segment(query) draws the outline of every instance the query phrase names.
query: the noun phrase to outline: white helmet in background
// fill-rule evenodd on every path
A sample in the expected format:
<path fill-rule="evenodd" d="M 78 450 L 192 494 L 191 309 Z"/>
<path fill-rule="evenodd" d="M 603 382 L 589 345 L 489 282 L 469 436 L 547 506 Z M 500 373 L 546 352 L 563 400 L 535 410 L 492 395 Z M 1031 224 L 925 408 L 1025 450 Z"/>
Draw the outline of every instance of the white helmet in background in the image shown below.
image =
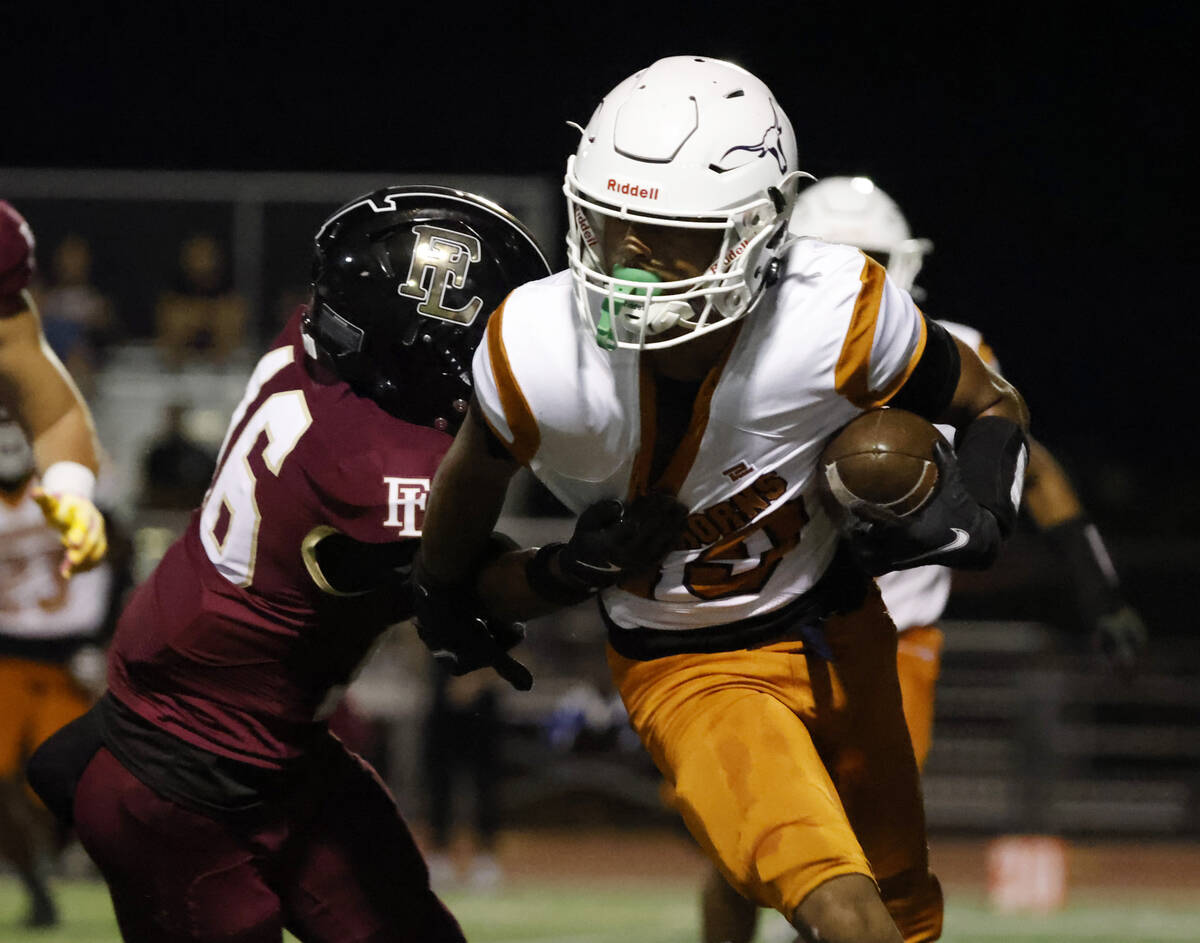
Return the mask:
<path fill-rule="evenodd" d="M 744 316 L 757 303 L 786 244 L 787 227 L 801 175 L 791 123 L 763 82 L 735 64 L 703 57 L 683 56 L 661 59 L 619 84 L 599 105 L 584 130 L 577 153 L 569 158 L 564 187 L 569 209 L 568 256 L 579 309 L 602 347 L 645 349 L 671 346 L 724 326 Z M 667 281 L 644 269 L 613 266 L 604 259 L 605 228 L 618 222 L 711 232 L 719 246 L 698 276 Z"/>
<path fill-rule="evenodd" d="M 910 227 L 896 203 L 868 177 L 827 177 L 805 189 L 797 199 L 790 223 L 791 233 L 801 236 L 815 236 L 825 241 L 851 245 L 861 249 L 885 267 L 893 281 L 916 296 L 913 283 L 922 266 L 924 257 L 934 247 L 929 240 L 912 238 Z"/>

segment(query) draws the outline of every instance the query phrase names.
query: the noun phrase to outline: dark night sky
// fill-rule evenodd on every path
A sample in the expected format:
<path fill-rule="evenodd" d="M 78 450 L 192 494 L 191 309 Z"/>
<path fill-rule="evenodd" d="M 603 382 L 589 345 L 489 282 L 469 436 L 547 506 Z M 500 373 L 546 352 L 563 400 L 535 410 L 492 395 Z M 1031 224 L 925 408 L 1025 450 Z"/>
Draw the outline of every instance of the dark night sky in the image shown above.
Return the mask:
<path fill-rule="evenodd" d="M 585 122 L 598 98 L 626 75 L 664 54 L 697 53 L 736 60 L 769 83 L 796 127 L 803 167 L 817 174 L 868 172 L 899 201 L 916 231 L 937 244 L 923 274 L 930 313 L 973 323 L 984 330 L 1033 409 L 1036 430 L 1082 454 L 1139 456 L 1149 438 L 1160 448 L 1170 419 L 1184 419 L 1197 333 L 1190 307 L 1194 249 L 1184 240 L 1195 154 L 1182 146 L 1195 117 L 1191 54 L 1195 32 L 1188 3 L 1121 5 L 1119 14 L 1061 11 L 1061 4 L 993 5 L 971 13 L 923 11 L 919 4 L 889 4 L 882 18 L 858 4 L 674 4 L 671 16 L 602 4 L 570 5 L 570 12 L 507 4 L 485 23 L 454 4 L 338 5 L 339 14 L 318 22 L 299 13 L 305 6 L 198 3 L 159 21 L 147 20 L 146 5 L 95 4 L 95 11 L 33 21 L 18 13 L 3 13 L 0 34 L 23 39 L 8 46 L 5 72 L 25 78 L 9 89 L 0 166 L 429 172 L 516 172 L 559 177 L 575 139 L 565 120 Z M 1183 455 L 1200 456 L 1200 444 L 1181 435 Z"/>

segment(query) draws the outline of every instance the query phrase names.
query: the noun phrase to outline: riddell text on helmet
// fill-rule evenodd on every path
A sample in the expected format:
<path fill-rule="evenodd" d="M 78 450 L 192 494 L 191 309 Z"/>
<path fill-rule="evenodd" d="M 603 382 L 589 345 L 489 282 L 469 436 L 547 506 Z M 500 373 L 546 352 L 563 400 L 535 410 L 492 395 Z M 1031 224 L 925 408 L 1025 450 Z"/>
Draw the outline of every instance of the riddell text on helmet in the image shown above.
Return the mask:
<path fill-rule="evenodd" d="M 727 266 L 738 257 L 743 254 L 750 241 L 749 238 L 743 238 L 738 244 L 727 251 L 719 263 L 715 262 L 709 267 L 709 271 L 714 273 L 718 270 L 718 265 Z"/>
<path fill-rule="evenodd" d="M 658 200 L 659 188 L 648 188 L 639 186 L 628 182 L 620 183 L 616 180 L 610 178 L 607 182 L 607 190 L 625 195 L 651 200 Z"/>

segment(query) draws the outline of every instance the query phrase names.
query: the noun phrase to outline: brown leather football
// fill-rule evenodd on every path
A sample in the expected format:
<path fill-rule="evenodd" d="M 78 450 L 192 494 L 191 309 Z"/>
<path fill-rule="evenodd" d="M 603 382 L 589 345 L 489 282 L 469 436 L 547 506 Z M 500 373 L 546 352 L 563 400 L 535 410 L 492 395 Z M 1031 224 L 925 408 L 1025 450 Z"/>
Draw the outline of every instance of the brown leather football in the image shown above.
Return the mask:
<path fill-rule="evenodd" d="M 882 407 L 870 410 L 857 417 L 832 436 L 823 449 L 820 459 L 820 491 L 836 520 L 848 512 L 859 517 L 888 521 L 911 514 L 923 506 L 936 491 L 938 475 L 933 447 L 942 437 L 931 423 L 916 414 L 895 408 Z"/>

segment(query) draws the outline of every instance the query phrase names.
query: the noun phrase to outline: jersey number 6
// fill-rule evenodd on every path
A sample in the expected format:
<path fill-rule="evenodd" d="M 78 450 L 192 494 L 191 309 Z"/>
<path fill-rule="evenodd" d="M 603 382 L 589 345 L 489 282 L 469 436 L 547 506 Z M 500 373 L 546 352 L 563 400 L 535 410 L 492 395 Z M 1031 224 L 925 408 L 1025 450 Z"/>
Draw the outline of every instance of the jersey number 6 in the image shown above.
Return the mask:
<path fill-rule="evenodd" d="M 302 390 L 279 391 L 266 398 L 248 418 L 243 418 L 245 411 L 256 399 L 263 385 L 292 359 L 292 348 L 279 348 L 263 357 L 252 375 L 246 394 L 234 415 L 218 464 L 219 470 L 205 499 L 200 522 L 200 538 L 210 560 L 227 580 L 239 586 L 249 586 L 253 580 L 260 514 L 255 494 L 257 467 L 277 476 L 284 462 L 313 421 Z"/>

